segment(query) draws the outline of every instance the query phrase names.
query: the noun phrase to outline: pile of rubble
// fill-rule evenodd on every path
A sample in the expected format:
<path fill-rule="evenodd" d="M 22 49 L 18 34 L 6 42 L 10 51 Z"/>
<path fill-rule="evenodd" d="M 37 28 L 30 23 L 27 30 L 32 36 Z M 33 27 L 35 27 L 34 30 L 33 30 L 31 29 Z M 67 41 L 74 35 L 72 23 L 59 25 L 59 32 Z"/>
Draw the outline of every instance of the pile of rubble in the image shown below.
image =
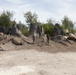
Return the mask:
<path fill-rule="evenodd" d="M 25 41 L 24 41 L 26 37 L 19 31 L 18 30 L 18 34 L 19 36 L 8 35 L 4 34 L 1 32 L 0 35 L 0 51 L 4 51 L 5 49 L 4 47 L 7 43 L 9 47 L 11 43 L 12 46 L 13 45 L 17 46 L 22 45 L 24 45 Z M 9 42 L 10 42 L 10 43 L 9 43 Z"/>

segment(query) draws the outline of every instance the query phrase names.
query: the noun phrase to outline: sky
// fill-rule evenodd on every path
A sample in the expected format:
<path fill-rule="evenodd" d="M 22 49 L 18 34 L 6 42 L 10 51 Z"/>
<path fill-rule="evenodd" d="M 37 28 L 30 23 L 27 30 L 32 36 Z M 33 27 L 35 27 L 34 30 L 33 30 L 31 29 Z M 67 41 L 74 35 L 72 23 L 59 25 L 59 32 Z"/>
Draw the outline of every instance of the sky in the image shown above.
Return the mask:
<path fill-rule="evenodd" d="M 75 11 L 76 4 L 76 0 L 0 0 L 0 13 L 2 13 L 4 11 L 8 10 L 9 11 L 13 11 L 14 14 L 13 19 L 17 21 L 16 22 L 22 21 L 20 22 L 25 23 L 26 23 L 25 20 L 23 13 L 25 13 L 29 11 L 31 11 L 33 14 L 35 12 L 38 16 L 38 21 L 43 22 L 41 23 L 48 21 L 46 20 L 50 18 L 54 21 L 60 23 L 61 21 L 64 17 L 65 16 L 69 17 L 75 24 L 76 22 L 76 9 Z"/>

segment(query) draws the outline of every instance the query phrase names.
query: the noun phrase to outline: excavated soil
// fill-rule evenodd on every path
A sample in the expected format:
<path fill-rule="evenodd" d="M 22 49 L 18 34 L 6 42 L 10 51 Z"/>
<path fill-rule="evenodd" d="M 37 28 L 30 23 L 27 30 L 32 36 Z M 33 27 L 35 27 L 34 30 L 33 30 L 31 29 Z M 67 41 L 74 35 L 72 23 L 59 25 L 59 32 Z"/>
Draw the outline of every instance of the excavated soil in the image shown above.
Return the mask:
<path fill-rule="evenodd" d="M 0 75 L 76 75 L 76 43 L 74 41 L 70 41 L 70 43 L 67 43 L 66 41 L 66 45 L 59 43 L 58 43 L 54 41 L 50 40 L 50 44 L 49 45 L 45 45 L 45 44 L 42 46 L 40 46 L 32 44 L 32 42 L 31 38 L 26 37 L 25 40 L 24 44 L 22 45 L 18 45 L 18 46 L 11 43 L 13 42 L 9 41 L 5 43 L 0 44 L 0 48 L 4 50 L 1 50 L 0 53 Z"/>

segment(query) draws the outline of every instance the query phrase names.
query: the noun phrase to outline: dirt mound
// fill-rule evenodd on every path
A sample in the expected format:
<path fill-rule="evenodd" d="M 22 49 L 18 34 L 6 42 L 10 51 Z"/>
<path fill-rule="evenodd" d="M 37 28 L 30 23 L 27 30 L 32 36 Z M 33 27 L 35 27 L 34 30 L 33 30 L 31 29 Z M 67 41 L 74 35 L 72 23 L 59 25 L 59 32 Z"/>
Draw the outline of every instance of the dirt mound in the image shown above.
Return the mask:
<path fill-rule="evenodd" d="M 22 37 L 18 37 L 18 36 L 6 35 L 6 34 L 0 33 L 0 51 L 2 51 L 3 50 L 4 51 L 4 50 L 12 50 L 12 49 L 15 49 L 18 48 L 18 46 L 19 46 L 19 49 L 20 47 L 22 48 L 24 45 L 25 42 L 23 41 L 23 39 L 25 40 L 25 38 Z M 23 46 L 21 47 L 21 46 Z M 20 45 L 20 46 L 19 45 Z"/>
<path fill-rule="evenodd" d="M 1 51 L 4 50 L 2 51 L 7 50 L 19 50 L 24 48 L 25 49 L 29 49 L 27 50 L 31 49 L 35 49 L 41 51 L 54 52 L 60 52 L 58 51 L 63 52 L 64 52 L 67 51 L 65 52 L 72 51 L 76 51 L 76 42 L 75 42 L 71 40 L 71 42 L 69 39 L 69 42 L 65 42 L 61 43 L 59 41 L 59 43 L 52 40 L 50 40 L 49 45 L 44 44 L 41 46 L 36 45 L 38 44 L 33 44 L 32 42 L 32 38 L 30 37 L 26 37 L 21 34 L 20 33 L 21 36 L 20 37 L 9 35 L 1 34 L 0 38 L 1 37 L 5 37 L 1 39 L 3 40 L 0 41 L 0 46 L 1 50 L 0 48 Z M 64 45 L 64 43 L 65 43 L 65 44 Z"/>

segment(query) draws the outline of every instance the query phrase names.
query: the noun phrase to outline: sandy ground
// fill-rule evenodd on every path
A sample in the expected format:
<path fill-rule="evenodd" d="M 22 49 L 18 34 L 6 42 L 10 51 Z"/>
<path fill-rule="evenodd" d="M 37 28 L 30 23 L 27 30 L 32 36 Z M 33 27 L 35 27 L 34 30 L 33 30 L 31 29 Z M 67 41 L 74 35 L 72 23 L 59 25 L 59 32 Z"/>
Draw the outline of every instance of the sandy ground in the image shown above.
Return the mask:
<path fill-rule="evenodd" d="M 5 45 L 1 44 L 0 47 L 4 49 L 4 51 L 0 51 L 0 75 L 76 75 L 76 43 L 72 41 L 71 40 L 71 44 L 67 43 L 67 46 L 65 46 L 59 43 L 53 42 L 55 41 L 50 41 L 50 45 L 49 46 L 43 45 L 42 47 L 36 46 L 38 45 L 28 44 L 26 43 L 22 46 L 17 46 L 13 44 L 10 42 L 3 44 Z M 28 39 L 28 42 L 31 42 L 30 39 L 26 38 L 27 41 Z"/>
<path fill-rule="evenodd" d="M 34 50 L 24 50 L 14 51 L 16 50 L 12 51 L 3 51 L 5 52 L 1 51 L 0 54 L 0 75 L 76 75 L 76 60 L 75 56 L 76 58 L 76 53 L 74 52 L 70 52 L 64 53 L 66 52 L 60 53 L 62 52 L 54 53 L 42 52 L 32 49 Z"/>

